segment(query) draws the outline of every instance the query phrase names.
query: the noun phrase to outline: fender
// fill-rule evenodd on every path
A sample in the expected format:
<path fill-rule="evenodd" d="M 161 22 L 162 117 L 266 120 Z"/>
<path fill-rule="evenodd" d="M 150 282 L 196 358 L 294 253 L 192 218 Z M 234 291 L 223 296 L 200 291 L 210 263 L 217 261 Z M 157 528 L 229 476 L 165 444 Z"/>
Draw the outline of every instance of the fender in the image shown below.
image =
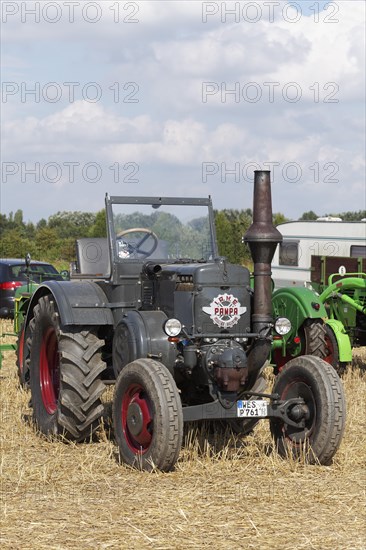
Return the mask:
<path fill-rule="evenodd" d="M 125 365 L 139 358 L 143 358 L 150 357 L 160 361 L 173 373 L 173 370 L 176 357 L 176 345 L 168 341 L 168 337 L 164 331 L 163 326 L 168 317 L 161 311 L 140 311 L 132 310 L 125 313 L 122 319 L 117 326 L 114 333 L 113 344 L 113 367 L 116 377 Z"/>
<path fill-rule="evenodd" d="M 277 315 L 285 316 L 289 317 L 290 313 L 293 316 L 297 309 L 299 314 L 303 319 L 310 318 L 314 319 L 327 317 L 326 309 L 319 296 L 309 289 L 307 288 L 295 287 L 293 288 L 282 288 L 275 291 L 272 296 L 272 302 L 274 310 Z"/>
<path fill-rule="evenodd" d="M 82 280 L 84 281 L 49 281 L 40 285 L 34 293 L 31 299 L 28 310 L 26 323 L 28 324 L 29 320 L 33 315 L 32 311 L 41 296 L 51 294 L 55 300 L 60 317 L 61 325 L 113 325 L 113 315 L 111 310 L 108 306 L 108 300 L 102 289 L 95 282 Z"/>
<path fill-rule="evenodd" d="M 295 287 L 293 288 L 282 288 L 275 291 L 272 296 L 272 302 L 274 318 L 279 317 L 286 317 L 292 322 L 292 329 L 285 339 L 287 340 L 294 335 L 306 319 L 321 319 L 326 320 L 327 314 L 324 304 L 319 300 L 319 296 L 307 288 Z"/>
<path fill-rule="evenodd" d="M 352 362 L 352 349 L 350 339 L 348 335 L 345 330 L 343 323 L 337 320 L 333 319 L 328 319 L 325 324 L 330 327 L 333 332 L 337 342 L 338 346 L 339 357 L 339 361 L 348 363 Z"/>

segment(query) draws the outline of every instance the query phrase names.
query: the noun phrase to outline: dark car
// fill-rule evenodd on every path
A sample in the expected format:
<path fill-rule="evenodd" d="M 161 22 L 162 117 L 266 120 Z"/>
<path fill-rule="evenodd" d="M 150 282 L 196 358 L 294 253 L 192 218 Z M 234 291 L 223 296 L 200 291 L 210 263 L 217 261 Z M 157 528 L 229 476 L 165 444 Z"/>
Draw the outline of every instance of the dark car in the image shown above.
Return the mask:
<path fill-rule="evenodd" d="M 14 315 L 14 301 L 16 288 L 27 284 L 29 281 L 38 284 L 46 280 L 54 279 L 59 280 L 63 280 L 61 274 L 50 264 L 37 261 L 32 261 L 28 269 L 24 259 L 0 259 L 0 318 L 12 318 Z"/>

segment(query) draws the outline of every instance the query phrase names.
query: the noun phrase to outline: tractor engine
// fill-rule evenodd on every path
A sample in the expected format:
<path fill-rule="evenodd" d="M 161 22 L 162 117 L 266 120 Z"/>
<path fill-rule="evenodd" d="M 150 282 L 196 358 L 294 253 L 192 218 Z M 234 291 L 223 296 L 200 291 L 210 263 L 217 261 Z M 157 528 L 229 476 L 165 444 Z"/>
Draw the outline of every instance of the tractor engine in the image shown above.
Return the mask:
<path fill-rule="evenodd" d="M 206 264 L 168 265 L 159 265 L 151 263 L 146 265 L 146 279 L 143 285 L 143 308 L 160 309 L 167 315 L 168 319 L 175 319 L 179 321 L 185 338 L 179 341 L 179 354 L 177 363 L 188 376 L 198 366 L 203 367 L 210 380 L 218 386 L 221 391 L 236 392 L 245 384 L 248 375 L 247 356 L 245 350 L 248 344 L 247 334 L 251 332 L 251 308 L 249 271 L 245 267 L 229 264 L 224 258 L 217 258 L 214 262 Z M 174 343 L 174 335 L 170 339 Z"/>

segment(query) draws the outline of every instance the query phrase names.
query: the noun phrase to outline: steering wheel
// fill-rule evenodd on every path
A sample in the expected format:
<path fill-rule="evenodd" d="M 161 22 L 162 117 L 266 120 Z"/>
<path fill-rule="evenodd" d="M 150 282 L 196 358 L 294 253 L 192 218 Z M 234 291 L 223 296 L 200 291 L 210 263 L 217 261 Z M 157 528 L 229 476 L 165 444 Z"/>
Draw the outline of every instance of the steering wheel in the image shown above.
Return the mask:
<path fill-rule="evenodd" d="M 152 230 L 145 228 L 133 228 L 125 230 L 120 232 L 116 235 L 117 239 L 121 239 L 123 236 L 128 235 L 134 233 L 146 233 L 136 244 L 128 242 L 128 247 L 130 254 L 140 254 L 146 257 L 150 256 L 156 249 L 158 245 L 158 238 L 156 234 Z M 153 241 L 151 249 L 147 251 L 145 250 L 141 250 L 141 247 L 143 244 L 151 235 Z"/>

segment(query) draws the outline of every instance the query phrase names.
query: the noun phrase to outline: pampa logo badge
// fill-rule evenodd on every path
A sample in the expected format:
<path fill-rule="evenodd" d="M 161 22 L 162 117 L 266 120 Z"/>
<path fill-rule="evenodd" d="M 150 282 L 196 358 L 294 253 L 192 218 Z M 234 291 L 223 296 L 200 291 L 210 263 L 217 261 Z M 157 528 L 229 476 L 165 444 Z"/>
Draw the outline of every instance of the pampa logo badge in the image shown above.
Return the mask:
<path fill-rule="evenodd" d="M 220 327 L 225 328 L 229 328 L 236 324 L 240 320 L 240 316 L 246 312 L 247 308 L 241 306 L 237 298 L 230 294 L 220 294 L 212 301 L 209 307 L 202 307 L 202 310 L 209 315 L 213 322 Z"/>

